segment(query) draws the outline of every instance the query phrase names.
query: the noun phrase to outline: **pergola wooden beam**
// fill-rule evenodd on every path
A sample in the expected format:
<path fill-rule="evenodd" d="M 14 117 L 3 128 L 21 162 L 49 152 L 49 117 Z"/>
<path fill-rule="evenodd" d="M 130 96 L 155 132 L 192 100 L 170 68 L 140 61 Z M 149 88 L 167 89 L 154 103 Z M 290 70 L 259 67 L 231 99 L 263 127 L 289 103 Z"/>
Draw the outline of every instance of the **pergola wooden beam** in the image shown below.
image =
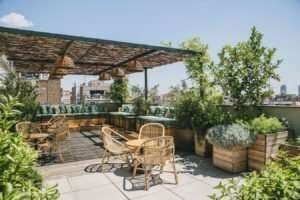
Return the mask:
<path fill-rule="evenodd" d="M 128 62 L 136 60 L 144 68 L 150 68 L 181 61 L 195 54 L 196 52 L 179 49 L 149 45 L 131 43 L 107 40 L 92 38 L 49 33 L 9 28 L 4 27 L 0 27 L 0 52 L 5 53 L 10 61 L 14 61 L 16 70 L 23 73 L 33 72 L 42 73 L 51 73 L 56 68 L 55 64 L 57 59 L 66 56 L 70 57 L 73 61 L 76 67 L 67 72 L 70 74 L 99 75 L 99 73 L 111 70 L 114 68 L 126 66 Z"/>
<path fill-rule="evenodd" d="M 149 50 L 145 52 L 134 56 L 125 60 L 120 62 L 113 65 L 107 69 L 101 71 L 101 72 L 105 72 L 117 67 L 121 67 L 131 61 L 136 60 L 139 58 L 140 58 L 153 53 L 157 51 L 158 50 L 151 49 L 153 50 Z"/>

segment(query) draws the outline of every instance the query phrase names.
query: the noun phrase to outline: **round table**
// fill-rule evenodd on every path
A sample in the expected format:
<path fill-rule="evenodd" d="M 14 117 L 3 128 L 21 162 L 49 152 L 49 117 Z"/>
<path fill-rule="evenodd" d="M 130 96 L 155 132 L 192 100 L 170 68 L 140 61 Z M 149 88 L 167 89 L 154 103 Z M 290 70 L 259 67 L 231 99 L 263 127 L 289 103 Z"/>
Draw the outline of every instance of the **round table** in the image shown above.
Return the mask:
<path fill-rule="evenodd" d="M 44 133 L 31 133 L 29 136 L 29 138 L 35 140 L 36 138 L 36 140 L 40 139 L 44 139 L 50 136 L 48 135 L 50 134 Z"/>

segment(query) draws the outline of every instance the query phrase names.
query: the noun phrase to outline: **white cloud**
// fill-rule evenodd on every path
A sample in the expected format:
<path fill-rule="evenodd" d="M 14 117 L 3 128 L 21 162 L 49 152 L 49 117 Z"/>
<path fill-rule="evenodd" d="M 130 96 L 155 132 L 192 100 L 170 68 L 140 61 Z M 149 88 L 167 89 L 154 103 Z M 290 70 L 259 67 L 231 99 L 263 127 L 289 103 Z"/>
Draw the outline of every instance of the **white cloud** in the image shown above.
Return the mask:
<path fill-rule="evenodd" d="M 21 28 L 28 28 L 33 26 L 33 23 L 30 21 L 26 19 L 24 15 L 13 12 L 10 13 L 0 18 L 0 23 L 4 24 L 5 25 L 10 27 Z"/>

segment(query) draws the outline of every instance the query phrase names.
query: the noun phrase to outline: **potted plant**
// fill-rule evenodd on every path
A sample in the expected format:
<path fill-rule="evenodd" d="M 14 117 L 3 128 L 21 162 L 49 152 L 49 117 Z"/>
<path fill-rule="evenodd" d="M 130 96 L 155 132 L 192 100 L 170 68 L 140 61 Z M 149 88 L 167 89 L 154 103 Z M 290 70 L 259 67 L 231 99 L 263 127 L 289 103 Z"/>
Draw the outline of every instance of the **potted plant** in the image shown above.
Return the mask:
<path fill-rule="evenodd" d="M 266 161 L 277 154 L 280 144 L 285 143 L 288 137 L 288 133 L 284 125 L 277 118 L 273 117 L 267 117 L 262 115 L 250 121 L 250 128 L 252 132 L 256 134 L 256 140 L 254 145 L 249 148 L 248 153 L 248 161 L 249 169 L 260 170 L 266 163 Z"/>
<path fill-rule="evenodd" d="M 218 167 L 224 170 L 235 173 L 245 171 L 247 168 L 247 148 L 254 143 L 254 139 L 253 135 L 248 129 L 243 126 L 239 124 L 231 124 L 227 125 L 217 125 L 209 129 L 206 136 L 208 140 L 213 146 L 213 162 L 214 166 Z"/>
<path fill-rule="evenodd" d="M 291 139 L 287 141 L 289 142 L 280 145 L 280 150 L 282 150 L 286 151 L 288 156 L 299 156 L 300 154 L 300 138 L 294 138 L 296 139 Z"/>

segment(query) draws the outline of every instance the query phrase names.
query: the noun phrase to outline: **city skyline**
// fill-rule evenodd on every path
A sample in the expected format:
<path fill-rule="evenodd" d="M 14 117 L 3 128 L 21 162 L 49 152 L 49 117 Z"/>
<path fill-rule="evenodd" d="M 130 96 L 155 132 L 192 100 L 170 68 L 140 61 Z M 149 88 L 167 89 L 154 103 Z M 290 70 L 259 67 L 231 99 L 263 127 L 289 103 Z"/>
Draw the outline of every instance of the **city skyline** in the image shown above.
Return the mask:
<path fill-rule="evenodd" d="M 295 0 L 283 1 L 272 0 L 260 1 L 239 1 L 235 0 L 225 1 L 200 1 L 192 0 L 187 3 L 177 0 L 167 1 L 142 1 L 120 2 L 112 1 L 108 2 L 90 1 L 82 11 L 82 3 L 72 1 L 35 1 L 31 0 L 14 2 L 3 0 L 0 3 L 0 26 L 7 26 L 47 32 L 59 33 L 131 42 L 157 45 L 166 40 L 172 41 L 174 47 L 178 47 L 181 42 L 195 36 L 200 37 L 203 42 L 208 44 L 210 56 L 218 64 L 218 54 L 224 45 L 228 44 L 233 45 L 240 41 L 247 40 L 252 26 L 256 26 L 258 30 L 264 34 L 264 44 L 268 47 L 277 49 L 276 57 L 284 59 L 278 71 L 281 77 L 281 82 L 270 82 L 276 94 L 282 84 L 288 85 L 289 93 L 297 93 L 300 82 L 298 78 L 300 63 L 299 56 L 300 44 L 300 11 L 300 1 Z M 159 93 L 166 93 L 170 87 L 180 83 L 180 81 L 187 78 L 186 70 L 182 62 L 149 70 L 149 88 L 159 83 Z M 78 84 L 92 80 L 97 80 L 97 76 L 68 76 L 62 81 L 63 89 L 71 89 L 74 81 Z M 144 73 L 138 73 L 129 76 L 129 84 L 144 86 Z M 230 21 L 225 26 L 224 21 Z M 211 13 L 218 13 L 217 16 Z"/>

